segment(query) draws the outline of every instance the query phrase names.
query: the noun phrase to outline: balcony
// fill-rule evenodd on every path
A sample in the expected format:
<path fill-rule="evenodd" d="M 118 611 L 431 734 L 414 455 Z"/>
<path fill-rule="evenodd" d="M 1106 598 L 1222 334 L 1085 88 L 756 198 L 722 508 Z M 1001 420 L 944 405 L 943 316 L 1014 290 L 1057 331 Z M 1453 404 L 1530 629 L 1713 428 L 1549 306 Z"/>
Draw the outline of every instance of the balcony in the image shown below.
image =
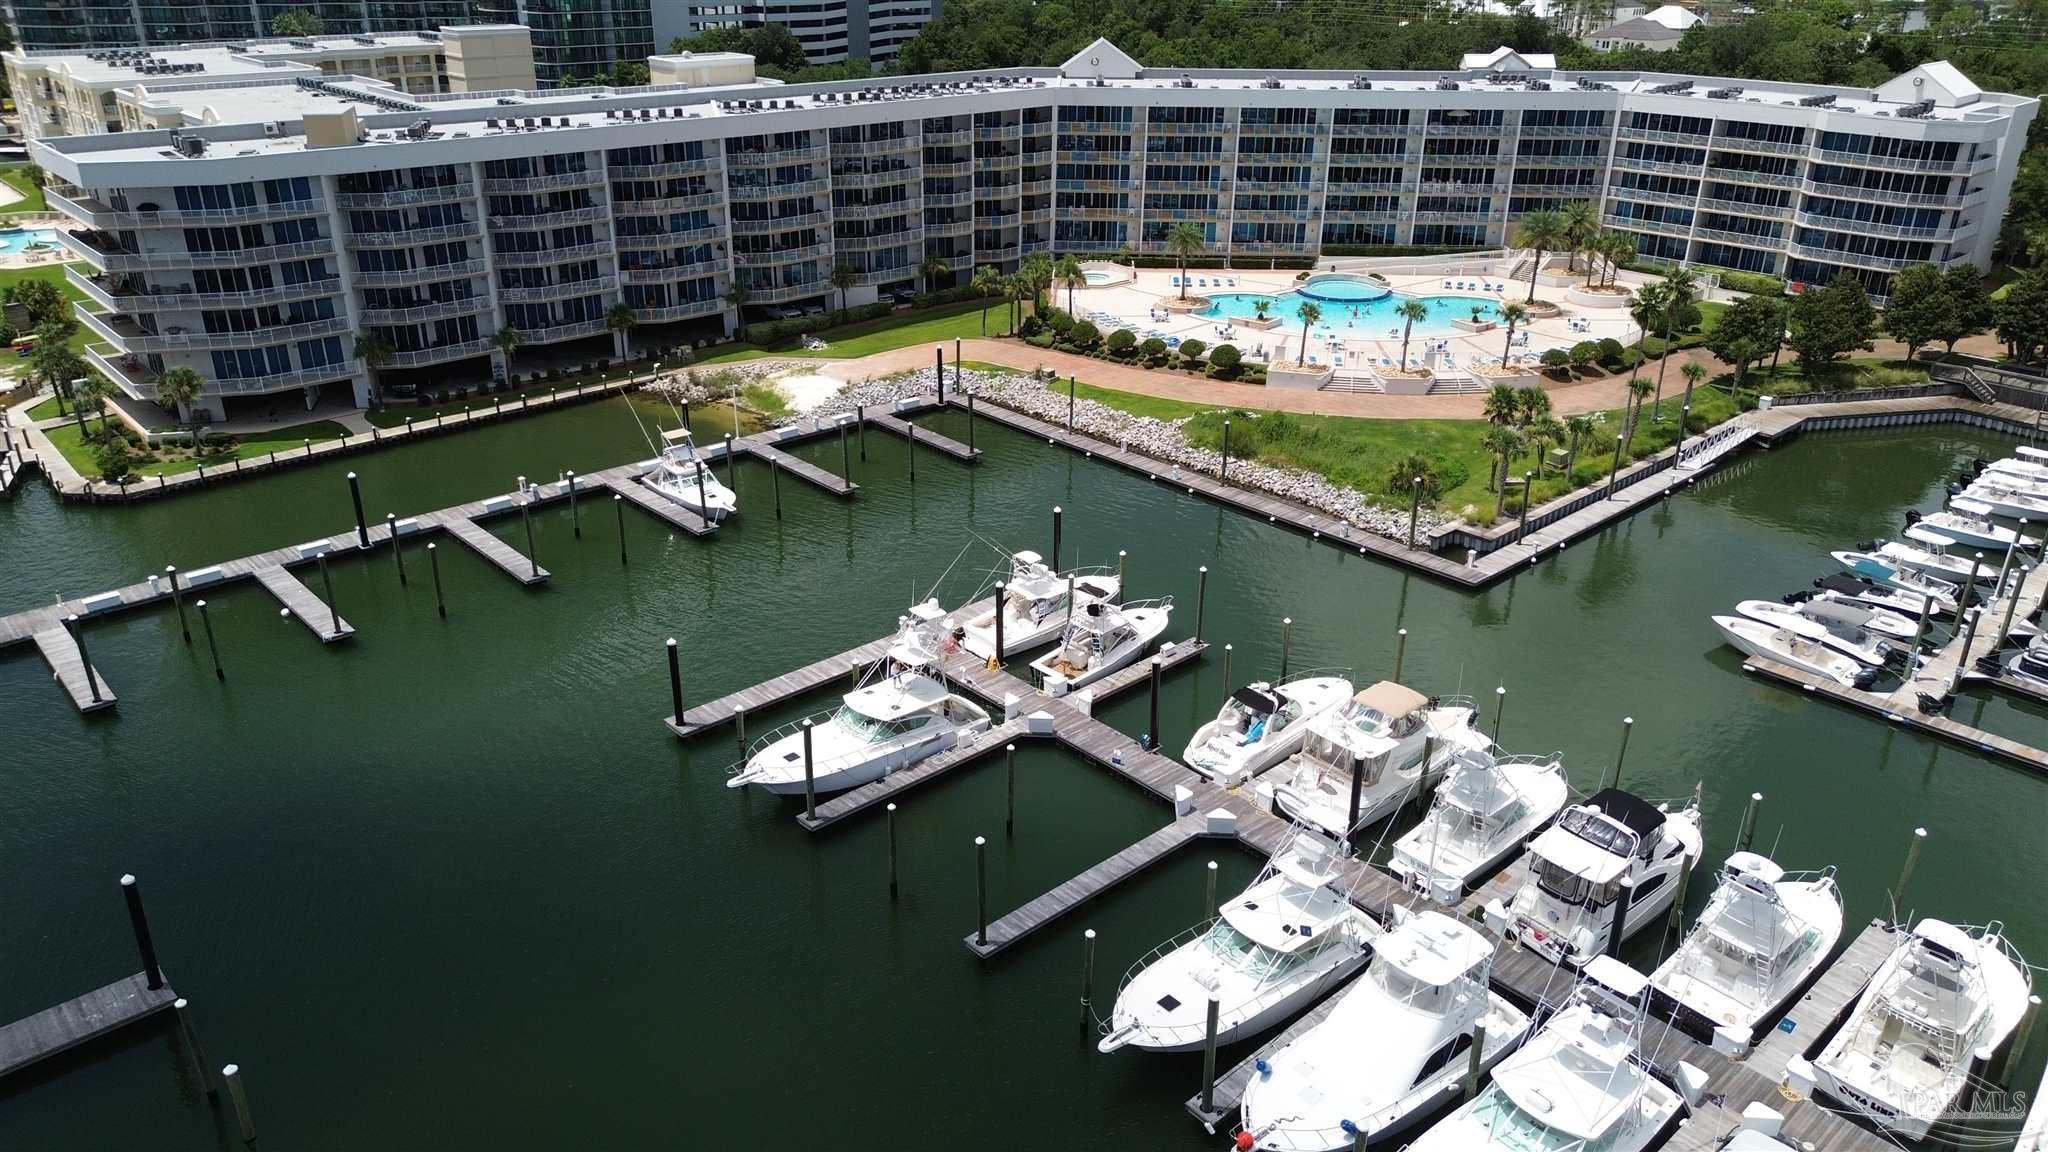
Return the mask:
<path fill-rule="evenodd" d="M 1219 120 L 1199 123 L 1148 121 L 1144 126 L 1145 134 L 1152 136 L 1195 137 L 1224 137 L 1230 135 L 1231 127 L 1227 122 Z"/>
<path fill-rule="evenodd" d="M 903 266 L 894 268 L 874 269 L 857 272 L 855 284 L 862 286 L 876 286 L 914 278 L 919 274 L 914 266 Z"/>
<path fill-rule="evenodd" d="M 1136 207 L 1127 205 L 1118 207 L 1069 204 L 1064 203 L 1059 206 L 1058 215 L 1063 220 L 1102 220 L 1121 221 L 1130 219 L 1138 215 L 1140 210 Z M 1017 215 L 1013 213 L 1002 216 L 982 216 L 977 219 L 985 224 L 990 222 L 1015 224 Z"/>
<path fill-rule="evenodd" d="M 778 249 L 768 252 L 751 252 L 735 251 L 734 256 L 736 264 L 745 267 L 769 267 L 829 257 L 833 246 L 825 241 L 802 246 Z"/>
<path fill-rule="evenodd" d="M 1612 157 L 1613 168 L 1642 172 L 1674 174 L 1698 179 L 1703 175 L 1703 164 L 1699 162 L 1681 163 L 1654 161 L 1620 155 Z M 1728 178 L 1730 171 L 1721 170 L 1714 173 L 1717 178 Z"/>
<path fill-rule="evenodd" d="M 830 223 L 832 214 L 822 211 L 762 219 L 734 219 L 731 223 L 732 231 L 737 235 L 761 235 L 824 226 Z"/>
<path fill-rule="evenodd" d="M 74 302 L 74 313 L 83 325 L 107 340 L 120 352 L 137 355 L 175 351 L 203 351 L 256 348 L 294 341 L 348 334 L 351 330 L 350 320 L 344 316 L 295 324 L 274 326 L 244 331 L 214 333 L 173 329 L 158 333 L 147 333 L 129 317 L 116 313 L 95 313 Z"/>
<path fill-rule="evenodd" d="M 1499 195 L 1507 190 L 1494 182 L 1421 181 L 1418 186 L 1421 193 L 1428 194 Z M 1249 188 L 1245 182 L 1239 181 L 1238 191 L 1253 191 L 1259 189 Z"/>
<path fill-rule="evenodd" d="M 655 307 L 637 307 L 632 309 L 635 319 L 641 323 L 665 323 L 694 318 L 719 315 L 726 310 L 726 306 L 719 298 Z"/>
<path fill-rule="evenodd" d="M 926 200 L 921 199 L 907 199 L 880 203 L 858 204 L 835 204 L 831 212 L 835 220 L 869 220 L 908 215 L 921 215 Z"/>
<path fill-rule="evenodd" d="M 479 234 L 478 225 L 473 220 L 460 223 L 416 228 L 401 231 L 374 233 L 355 233 L 345 237 L 345 244 L 348 249 L 409 247 L 452 240 L 476 238 Z"/>
<path fill-rule="evenodd" d="M 607 320 L 601 319 L 565 323 L 537 329 L 516 328 L 526 345 L 541 345 L 583 338 L 607 332 Z"/>
<path fill-rule="evenodd" d="M 999 263 L 1018 259 L 1021 253 L 1020 245 L 1013 244 L 1004 246 L 984 248 L 977 248 L 975 258 L 978 263 Z M 1118 247 L 1113 245 L 1111 249 Z"/>
<path fill-rule="evenodd" d="M 823 296 L 832 291 L 831 286 L 823 281 L 808 282 L 778 286 L 748 287 L 748 303 L 762 305 L 779 304 Z"/>
<path fill-rule="evenodd" d="M 1320 126 L 1316 124 L 1284 124 L 1241 121 L 1239 125 L 1239 136 L 1296 137 L 1314 136 L 1318 134 Z M 1439 133 L 1439 129 L 1434 126 L 1429 130 L 1433 133 Z M 1493 128 L 1490 134 L 1498 134 L 1501 129 Z"/>
<path fill-rule="evenodd" d="M 1070 162 L 1128 162 L 1133 159 L 1134 151 L 1130 148 L 1101 148 L 1077 147 L 1066 150 L 1061 157 Z M 1012 162 L 1018 158 L 1011 157 Z"/>
<path fill-rule="evenodd" d="M 975 139 L 981 141 L 1018 140 L 1023 136 L 1021 123 L 991 126 L 977 126 L 974 130 Z"/>
<path fill-rule="evenodd" d="M 933 132 L 928 130 L 922 134 L 922 144 L 927 147 L 942 147 L 963 146 L 972 142 L 972 134 L 966 129 Z"/>
<path fill-rule="evenodd" d="M 1326 191 L 1330 193 L 1356 193 L 1390 195 L 1407 193 L 1412 194 L 1418 189 L 1415 183 L 1350 181 L 1329 180 L 1326 185 Z"/>
<path fill-rule="evenodd" d="M 1714 167 L 1706 175 L 1713 180 L 1728 183 L 1757 185 L 1782 188 L 1798 188 L 1802 182 L 1800 176 L 1762 171 L 1723 167 Z"/>
<path fill-rule="evenodd" d="M 608 211 L 600 206 L 521 215 L 493 215 L 489 217 L 489 226 L 494 230 L 536 230 L 575 224 L 600 222 L 609 218 Z"/>
<path fill-rule="evenodd" d="M 1836 264 L 1843 264 L 1885 271 L 1895 271 L 1918 264 L 1929 263 L 1934 257 L 1886 257 L 1794 243 L 1788 246 L 1793 254 L 1807 259 Z"/>
<path fill-rule="evenodd" d="M 968 235 L 974 231 L 975 223 L 972 219 L 963 219 L 959 220 L 935 221 L 927 220 L 924 226 L 924 232 L 927 238 Z"/>
<path fill-rule="evenodd" d="M 594 243 L 570 247 L 530 251 L 497 251 L 494 259 L 499 266 L 510 267 L 539 267 L 575 261 L 599 259 L 613 254 L 613 246 L 608 243 Z"/>
<path fill-rule="evenodd" d="M 1623 126 L 1617 130 L 1616 135 L 1620 140 L 1662 143 L 1697 148 L 1709 147 L 1710 133 L 1690 133 L 1648 129 Z"/>
<path fill-rule="evenodd" d="M 606 175 L 603 169 L 590 169 L 583 171 L 544 176 L 487 178 L 482 181 L 482 189 L 487 194 L 498 193 L 502 194 L 546 191 L 599 186 L 606 182 Z"/>
<path fill-rule="evenodd" d="M 865 251 L 884 250 L 922 242 L 922 228 L 912 228 L 900 231 L 875 235 L 859 236 L 838 236 L 834 238 L 833 246 L 836 251 Z"/>
<path fill-rule="evenodd" d="M 1715 138 L 1712 145 L 1713 150 L 1797 157 L 1805 158 L 1809 154 L 1810 146 L 1805 142 L 1794 143 L 1790 142 L 1750 139 L 1737 136 L 1722 135 Z"/>
<path fill-rule="evenodd" d="M 754 202 L 828 193 L 830 189 L 830 180 L 824 177 L 816 177 L 807 180 L 787 182 L 770 185 L 754 185 L 732 184 L 727 191 L 730 199 Z"/>
<path fill-rule="evenodd" d="M 1611 130 L 1609 125 L 1525 125 L 1519 128 L 1519 135 L 1523 137 L 1566 138 L 1585 138 L 1608 139 Z"/>
<path fill-rule="evenodd" d="M 1920 239 L 1939 239 L 1950 235 L 1950 229 L 1935 227 L 1907 227 L 1817 214 L 1799 210 L 1795 215 L 1797 222 L 1804 226 L 1860 235 Z"/>
<path fill-rule="evenodd" d="M 110 311 L 126 313 L 169 311 L 190 311 L 208 308 L 246 307 L 285 303 L 341 293 L 342 285 L 338 277 L 280 287 L 239 292 L 204 293 L 155 288 L 147 292 L 115 291 L 87 275 L 75 264 L 67 264 L 64 273 L 74 287 Z"/>
<path fill-rule="evenodd" d="M 94 228 L 106 229 L 197 226 L 243 223 L 323 215 L 328 211 L 325 199 L 318 198 L 274 204 L 250 205 L 218 209 L 170 209 L 146 212 L 115 209 L 74 189 L 77 195 L 68 195 L 53 184 L 44 188 L 45 201 L 52 207 Z"/>
<path fill-rule="evenodd" d="M 1679 224 L 1606 214 L 1602 217 L 1605 227 L 1684 238 L 1691 234 L 1691 224 Z"/>
<path fill-rule="evenodd" d="M 1674 205 L 1689 208 L 1694 206 L 1699 197 L 1698 192 L 1684 193 L 1660 192 L 1618 186 L 1608 189 L 1610 197 L 1642 202 Z M 1534 193 L 1525 189 L 1525 195 Z"/>
<path fill-rule="evenodd" d="M 491 301 L 487 295 L 475 295 L 466 298 L 428 303 L 400 308 L 366 309 L 359 313 L 360 322 L 367 326 L 398 326 L 491 311 Z"/>
<path fill-rule="evenodd" d="M 1607 166 L 1607 156 L 1599 154 L 1585 155 L 1527 154 L 1518 154 L 1512 158 L 1515 167 L 1548 167 L 1597 168 Z"/>
<path fill-rule="evenodd" d="M 1331 207 L 1325 209 L 1325 221 L 1349 223 L 1370 222 L 1396 222 L 1408 218 L 1408 213 L 1397 210 L 1350 210 Z"/>
<path fill-rule="evenodd" d="M 611 211 L 614 217 L 636 215 L 655 215 L 711 209 L 724 203 L 725 198 L 720 192 L 706 192 L 661 199 L 637 200 L 613 200 Z"/>
<path fill-rule="evenodd" d="M 723 240 L 726 235 L 724 226 L 712 225 L 701 228 L 681 231 L 617 236 L 615 240 L 616 247 L 620 250 L 643 251 L 657 251 L 675 247 L 688 246 Z"/>
<path fill-rule="evenodd" d="M 240 267 L 311 256 L 332 256 L 334 247 L 330 239 L 221 252 L 184 252 L 141 254 L 101 247 L 85 233 L 58 230 L 59 243 L 102 272 L 136 272 L 207 268 Z"/>
<path fill-rule="evenodd" d="M 973 190 L 948 193 L 925 193 L 920 204 L 926 208 L 969 205 L 974 201 L 976 194 Z"/>
<path fill-rule="evenodd" d="M 977 172 L 999 171 L 1019 167 L 1023 159 L 1018 155 L 996 155 L 977 157 L 974 165 Z"/>
<path fill-rule="evenodd" d="M 749 152 L 727 152 L 726 163 L 732 167 L 767 168 L 806 163 L 823 164 L 829 160 L 830 150 L 828 146 L 821 144 L 811 146 L 775 151 Z"/>
<path fill-rule="evenodd" d="M 335 198 L 337 206 L 343 209 L 364 208 L 393 208 L 454 202 L 472 199 L 477 195 L 477 187 L 472 181 L 464 180 L 456 183 L 369 193 L 338 193 Z"/>
<path fill-rule="evenodd" d="M 382 287 L 404 287 L 483 275 L 487 270 L 484 260 L 467 260 L 390 272 L 353 272 L 350 280 L 357 288 Z"/>
<path fill-rule="evenodd" d="M 1776 252 L 1782 250 L 1784 242 L 1783 237 L 1778 237 L 1718 229 L 1701 226 L 1693 230 L 1692 236 L 1703 241 L 1759 248 Z"/>
<path fill-rule="evenodd" d="M 420 367 L 490 354 L 493 350 L 493 345 L 487 337 L 471 341 L 437 346 L 432 348 L 395 352 L 380 366 L 380 370 Z"/>
<path fill-rule="evenodd" d="M 1232 220 L 1250 223 L 1306 223 L 1314 214 L 1312 209 L 1304 209 L 1296 211 L 1267 209 L 1258 210 L 1239 210 L 1231 213 Z"/>
<path fill-rule="evenodd" d="M 1333 137 L 1386 137 L 1403 136 L 1421 131 L 1420 125 L 1386 124 L 1345 124 L 1339 123 L 1332 126 L 1331 133 Z M 1600 134 L 1605 137 L 1604 129 Z"/>
<path fill-rule="evenodd" d="M 1232 241 L 1229 245 L 1229 251 L 1247 253 L 1304 254 L 1310 251 L 1311 245 L 1307 242 L 1251 241 Z"/>
<path fill-rule="evenodd" d="M 86 345 L 83 350 L 83 358 L 132 399 L 154 402 L 156 389 L 154 382 L 149 379 L 139 359 L 122 354 L 107 345 Z"/>
<path fill-rule="evenodd" d="M 1790 217 L 1793 210 L 1788 206 L 1774 206 L 1706 197 L 1699 200 L 1698 207 L 1702 210 L 1775 220 L 1782 220 Z"/>
<path fill-rule="evenodd" d="M 1824 184 L 1806 180 L 1797 185 L 1808 194 L 1831 198 L 1854 199 L 1894 205 L 1953 207 L 1963 204 L 1966 198 L 1965 194 L 1953 192 L 1938 194 L 1913 194 L 1884 189 L 1876 189 L 1855 185 Z"/>
<path fill-rule="evenodd" d="M 1416 212 L 1411 214 L 1416 223 L 1484 223 L 1499 218 L 1500 214 L 1489 211 L 1480 212 L 1468 211 L 1435 211 L 1431 212 Z M 1245 214 L 1239 213 L 1240 218 Z"/>
<path fill-rule="evenodd" d="M 351 378 L 362 373 L 362 365 L 354 359 L 346 359 L 335 364 L 317 368 L 303 369 L 261 376 L 222 380 L 202 372 L 205 379 L 204 395 L 260 394 L 277 392 Z"/>
<path fill-rule="evenodd" d="M 1972 159 L 1957 159 L 1951 160 L 1911 158 L 1821 149 L 1812 154 L 1817 161 L 1835 164 L 1844 164 L 1888 170 L 1945 173 L 1968 173 L 1974 164 Z"/>
<path fill-rule="evenodd" d="M 530 287 L 500 287 L 495 290 L 499 303 L 536 303 L 585 296 L 600 292 L 609 292 L 617 287 L 618 279 L 612 275 L 603 275 L 589 279 Z"/>
<path fill-rule="evenodd" d="M 720 161 L 710 158 L 703 158 L 646 165 L 617 165 L 608 167 L 607 172 L 612 180 L 662 179 L 714 173 L 720 169 Z"/>
<path fill-rule="evenodd" d="M 922 165 L 922 176 L 934 178 L 953 177 L 971 175 L 975 168 L 974 162 L 970 160 L 953 162 L 927 162 Z"/>

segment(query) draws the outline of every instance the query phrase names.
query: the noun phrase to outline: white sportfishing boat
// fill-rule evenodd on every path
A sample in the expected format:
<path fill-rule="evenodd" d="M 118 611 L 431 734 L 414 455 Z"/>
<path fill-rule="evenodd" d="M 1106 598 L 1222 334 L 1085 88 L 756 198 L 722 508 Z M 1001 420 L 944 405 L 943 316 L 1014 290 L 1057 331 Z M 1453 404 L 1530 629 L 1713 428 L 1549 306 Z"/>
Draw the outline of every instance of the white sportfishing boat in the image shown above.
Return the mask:
<path fill-rule="evenodd" d="M 1934 611 L 1949 615 L 1956 613 L 1960 589 L 1958 585 L 1903 566 L 1894 560 L 1868 551 L 1832 551 L 1831 556 L 1851 574 L 1878 584 L 1926 598 L 1932 602 Z"/>
<path fill-rule="evenodd" d="M 1487 1148 L 1520 1152 L 1647 1152 L 1658 1145 L 1684 1107 L 1681 1095 L 1654 1076 L 1640 1047 L 1645 977 L 1610 957 L 1595 957 L 1567 1002 L 1529 1041 L 1495 1068 L 1490 1086 L 1407 1146 L 1407 1152 L 1475 1152 Z"/>
<path fill-rule="evenodd" d="M 1094 602 L 1077 607 L 1054 649 L 1031 663 L 1046 693 L 1057 696 L 1087 685 L 1138 660 L 1164 632 L 1169 622 L 1172 602 L 1171 597 L 1122 605 Z"/>
<path fill-rule="evenodd" d="M 1217 1043 L 1222 1046 L 1264 1031 L 1333 989 L 1364 965 L 1380 932 L 1376 923 L 1347 898 L 1341 860 L 1326 841 L 1310 833 L 1296 833 L 1244 892 L 1221 906 L 1217 917 L 1159 946 L 1127 971 L 1098 1050 L 1107 1053 L 1128 1046 L 1160 1052 L 1192 1051 L 1205 1046 L 1208 1001 L 1219 1003 Z"/>
<path fill-rule="evenodd" d="M 685 428 L 664 432 L 664 439 L 669 441 L 655 461 L 653 467 L 644 477 L 644 483 L 659 494 L 704 518 L 715 523 L 736 512 L 736 494 L 717 479 L 715 472 L 696 451 L 691 435 Z"/>
<path fill-rule="evenodd" d="M 1527 946 L 1554 962 L 1582 965 L 1595 956 L 1612 951 L 1616 915 L 1626 915 L 1620 926 L 1621 940 L 1662 919 L 1676 895 L 1679 877 L 1695 866 L 1703 853 L 1698 790 L 1688 805 L 1675 811 L 1617 788 L 1608 788 L 1567 809 L 1531 843 L 1528 875 L 1505 909 L 1512 932 Z M 1631 895 L 1624 909 L 1620 899 L 1626 879 Z"/>
<path fill-rule="evenodd" d="M 2030 549 L 2041 542 L 2037 536 L 2022 537 L 2017 530 L 1998 524 L 1990 518 L 1996 513 L 1991 505 L 1961 495 L 1950 498 L 1946 509 L 1923 516 L 1916 511 L 1907 511 L 1907 524 L 1947 539 L 1957 546 L 1986 550 L 1987 554 L 2002 554 L 2017 543 Z"/>
<path fill-rule="evenodd" d="M 1911 592 L 1846 573 L 1835 573 L 1815 579 L 1812 590 L 1793 593 L 1784 598 L 1786 603 L 1798 603 L 1807 600 L 1827 600 L 1869 608 L 1878 615 L 1870 629 L 1902 639 L 1911 639 L 1918 633 L 1918 622 L 1927 598 L 1918 592 Z M 1941 615 L 1943 611 L 1939 605 L 1925 606 L 1931 617 Z"/>
<path fill-rule="evenodd" d="M 2048 488 L 2000 479 L 1993 474 L 1988 474 L 1964 489 L 1964 497 L 1988 507 L 1997 515 L 2012 518 L 2028 518 L 2036 522 L 2048 517 Z"/>
<path fill-rule="evenodd" d="M 1092 568 L 1056 572 L 1035 552 L 1021 551 L 1012 555 L 1002 606 L 1002 640 L 1005 656 L 1017 654 L 1056 638 L 1066 623 L 1070 592 L 1075 608 L 1094 602 L 1114 602 L 1120 592 L 1120 582 L 1114 571 Z M 993 656 L 996 640 L 996 611 L 992 609 L 965 621 L 964 647 L 973 654 L 986 658 Z"/>
<path fill-rule="evenodd" d="M 1493 942 L 1468 924 L 1433 910 L 1411 914 L 1396 906 L 1393 927 L 1380 937 L 1366 974 L 1344 991 L 1326 1018 L 1266 1060 L 1260 1060 L 1242 1096 L 1242 1121 L 1233 1142 L 1238 1152 L 1349 1152 L 1361 1131 L 1373 1145 L 1393 1137 L 1455 1094 L 1469 1067 L 1474 1027 L 1483 1029 L 1482 1070 L 1500 1062 L 1525 1038 L 1531 1020 L 1488 985 Z"/>
<path fill-rule="evenodd" d="M 1827 645 L 1828 630 L 1820 624 L 1799 619 L 1768 623 L 1741 616 L 1714 615 L 1711 619 L 1728 643 L 1747 655 L 1768 659 L 1832 680 L 1845 687 L 1866 688 L 1876 677 L 1876 669 L 1867 667 Z"/>
<path fill-rule="evenodd" d="M 1918 923 L 1880 967 L 1857 1000 L 1850 1016 L 1812 1065 L 1818 1090 L 1866 1114 L 1876 1124 L 1909 1140 L 1923 1139 L 1934 1122 L 1950 1111 L 1965 1088 L 1974 1062 L 1988 1061 L 2010 1037 L 2022 1017 L 2031 988 L 2031 973 L 1996 921 L 1977 929 L 1926 918 Z"/>
<path fill-rule="evenodd" d="M 1986 477 L 1995 477 L 2003 481 L 2016 482 L 2048 488 L 2048 464 L 2037 458 L 2022 456 L 1990 460 L 1978 459 L 1964 473 L 1966 481 Z M 2022 447 L 2021 453 L 2038 450 Z"/>
<path fill-rule="evenodd" d="M 2005 657 L 2004 668 L 2007 673 L 2034 686 L 2039 691 L 2048 692 L 2048 635 L 2037 635 L 2022 649 Z"/>
<path fill-rule="evenodd" d="M 1460 751 L 1486 752 L 1492 743 L 1473 726 L 1477 714 L 1469 697 L 1430 698 L 1400 684 L 1384 680 L 1358 692 L 1349 702 L 1311 722 L 1303 747 L 1258 785 L 1257 792 L 1285 817 L 1310 824 L 1339 842 L 1393 813 L 1425 786 L 1441 778 Z M 1357 816 L 1352 815 L 1355 794 Z"/>
<path fill-rule="evenodd" d="M 1872 613 L 1865 609 L 1819 600 L 1808 600 L 1793 606 L 1766 600 L 1743 600 L 1735 607 L 1739 614 L 1752 620 L 1774 626 L 1790 627 L 1797 624 L 1818 625 L 1822 631 L 1819 638 L 1824 645 L 1850 657 L 1866 667 L 1882 667 L 1889 661 L 1903 656 L 1906 652 L 1893 648 L 1889 638 L 1873 634 L 1866 626 Z"/>
<path fill-rule="evenodd" d="M 988 712 L 969 698 L 952 692 L 931 670 L 935 657 L 952 642 L 944 632 L 945 615 L 934 600 L 925 602 L 899 621 L 899 632 L 876 680 L 844 695 L 840 708 L 780 728 L 757 741 L 742 766 L 727 779 L 729 789 L 751 785 L 779 795 L 803 795 L 806 791 L 805 724 L 809 724 L 809 787 L 814 794 L 834 793 L 869 783 L 958 744 L 962 738 L 990 727 Z"/>
<path fill-rule="evenodd" d="M 1979 583 L 1996 580 L 1997 566 L 1995 559 L 1987 564 L 1976 563 L 1972 555 L 1978 550 L 1956 545 L 1932 532 L 1913 525 L 1904 531 L 1905 541 L 1872 540 L 1864 543 L 1862 547 L 1909 569 L 1961 585 L 1975 578 Z"/>
<path fill-rule="evenodd" d="M 1558 814 L 1567 800 L 1568 782 L 1557 755 L 1499 757 L 1488 751 L 1461 749 L 1422 821 L 1396 842 L 1386 867 L 1406 885 L 1444 903 L 1453 903 L 1466 888 L 1490 875 Z"/>
<path fill-rule="evenodd" d="M 1307 675 L 1275 686 L 1265 681 L 1253 682 L 1226 698 L 1216 718 L 1197 728 L 1182 756 L 1184 763 L 1223 787 L 1237 787 L 1297 751 L 1308 736 L 1313 721 L 1345 703 L 1354 689 L 1350 679 L 1335 675 Z"/>
<path fill-rule="evenodd" d="M 1843 925 L 1842 897 L 1831 867 L 1816 873 L 1788 873 L 1768 857 L 1740 850 L 1727 859 L 1712 898 L 1680 945 L 1651 975 L 1660 1003 L 1672 1004 L 1677 1022 L 1687 1031 L 1733 1053 L 1747 1052 L 1760 1026 L 1783 1009 L 1821 968 L 1839 940 Z"/>

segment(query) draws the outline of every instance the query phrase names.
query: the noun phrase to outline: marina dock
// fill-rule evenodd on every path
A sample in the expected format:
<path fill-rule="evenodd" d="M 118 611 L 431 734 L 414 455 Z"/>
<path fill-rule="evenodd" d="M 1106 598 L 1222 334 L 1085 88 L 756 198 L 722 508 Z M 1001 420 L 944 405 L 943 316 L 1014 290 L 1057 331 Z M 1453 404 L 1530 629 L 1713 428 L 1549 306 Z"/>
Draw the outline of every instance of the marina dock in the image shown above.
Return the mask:
<path fill-rule="evenodd" d="M 89 1042 L 172 1007 L 178 996 L 167 983 L 152 991 L 145 974 L 140 972 L 0 1028 L 0 1077 L 12 1074 L 40 1061 Z"/>
<path fill-rule="evenodd" d="M 256 569 L 252 577 L 323 643 L 332 643 L 352 637 L 355 631 L 334 609 L 282 567 L 271 565 Z"/>
<path fill-rule="evenodd" d="M 598 489 L 616 494 L 643 511 L 691 535 L 701 537 L 715 532 L 716 525 L 672 500 L 666 499 L 652 491 L 639 481 L 637 469 L 629 467 L 622 469 L 611 469 L 597 475 Z M 588 490 L 589 485 L 579 485 L 579 491 Z"/>
<path fill-rule="evenodd" d="M 835 496 L 850 497 L 859 490 L 859 485 L 826 469 L 795 456 L 767 442 L 764 436 L 751 436 L 736 442 L 738 452 L 752 455 L 779 470 L 795 476 Z"/>
<path fill-rule="evenodd" d="M 87 665 L 74 638 L 65 627 L 59 625 L 32 633 L 32 640 L 77 709 L 83 714 L 113 707 L 117 701 L 114 693 L 97 671 Z"/>
<path fill-rule="evenodd" d="M 438 518 L 439 525 L 450 535 L 521 584 L 530 586 L 546 582 L 550 574 L 534 560 L 507 544 L 466 516 L 449 515 Z"/>
<path fill-rule="evenodd" d="M 909 422 L 894 415 L 881 412 L 872 412 L 865 415 L 864 419 L 876 427 L 907 439 L 914 439 L 914 444 L 931 448 L 962 462 L 973 463 L 981 456 L 981 451 L 951 438 L 927 429 L 914 428 Z M 936 399 L 921 399 L 920 405 L 937 406 Z M 983 410 L 978 408 L 976 413 L 978 417 Z"/>

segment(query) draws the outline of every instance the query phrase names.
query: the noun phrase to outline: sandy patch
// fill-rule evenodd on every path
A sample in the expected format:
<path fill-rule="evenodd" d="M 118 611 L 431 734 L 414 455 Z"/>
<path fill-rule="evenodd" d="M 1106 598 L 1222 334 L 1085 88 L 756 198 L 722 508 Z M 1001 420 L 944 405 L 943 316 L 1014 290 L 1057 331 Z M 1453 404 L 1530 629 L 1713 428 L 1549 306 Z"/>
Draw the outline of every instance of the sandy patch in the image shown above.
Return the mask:
<path fill-rule="evenodd" d="M 772 381 L 773 386 L 788 400 L 792 411 L 797 414 L 809 413 L 834 397 L 844 388 L 845 382 L 828 376 L 812 373 L 804 373 L 778 377 Z"/>

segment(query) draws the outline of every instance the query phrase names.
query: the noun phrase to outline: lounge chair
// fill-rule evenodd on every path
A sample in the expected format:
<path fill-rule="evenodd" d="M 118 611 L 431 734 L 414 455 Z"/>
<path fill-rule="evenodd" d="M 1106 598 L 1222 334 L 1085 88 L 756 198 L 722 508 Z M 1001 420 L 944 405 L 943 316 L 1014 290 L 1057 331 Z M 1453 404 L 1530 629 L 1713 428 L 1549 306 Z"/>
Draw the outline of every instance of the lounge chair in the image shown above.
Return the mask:
<path fill-rule="evenodd" d="M 1170 276 L 1170 285 L 1176 287 L 1180 286 L 1181 281 L 1179 275 Z"/>
<path fill-rule="evenodd" d="M 1227 279 L 1228 286 L 1235 288 L 1237 285 L 1237 280 L 1233 277 Z"/>
<path fill-rule="evenodd" d="M 1442 287 L 1445 289 L 1451 289 L 1453 286 L 1453 282 L 1448 279 L 1443 281 Z"/>

